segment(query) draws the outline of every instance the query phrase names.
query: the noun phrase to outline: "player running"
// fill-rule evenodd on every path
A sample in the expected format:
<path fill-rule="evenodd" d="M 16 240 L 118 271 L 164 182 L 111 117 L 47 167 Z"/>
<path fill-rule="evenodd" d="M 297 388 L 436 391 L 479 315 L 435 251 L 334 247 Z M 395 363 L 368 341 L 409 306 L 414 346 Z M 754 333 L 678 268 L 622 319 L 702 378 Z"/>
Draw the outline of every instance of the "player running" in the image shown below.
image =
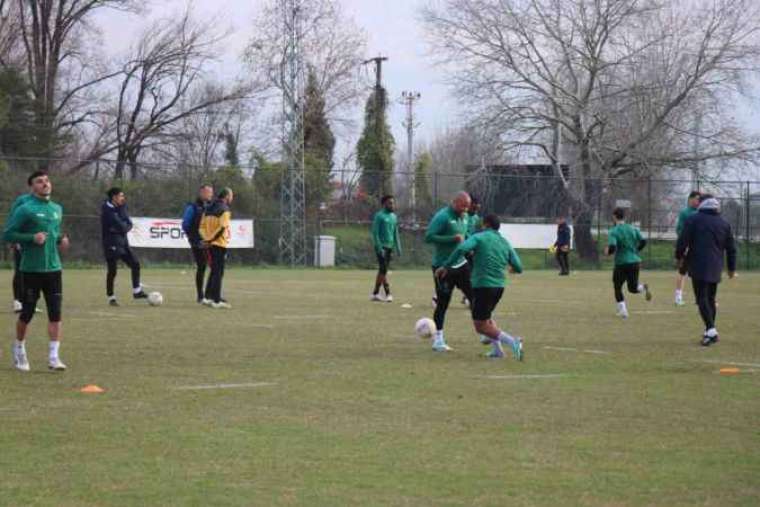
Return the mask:
<path fill-rule="evenodd" d="M 684 226 L 687 219 L 696 213 L 699 206 L 700 198 L 700 191 L 693 191 L 688 194 L 687 206 L 681 210 L 678 216 L 676 227 L 677 239 L 680 239 L 683 232 Z M 675 306 L 684 306 L 683 295 L 683 290 L 684 282 L 688 272 L 688 268 L 686 260 L 689 252 L 685 252 L 682 260 L 678 262 L 678 269 L 676 281 L 675 298 Z"/>
<path fill-rule="evenodd" d="M 202 304 L 204 297 L 204 286 L 205 274 L 208 261 L 207 256 L 207 251 L 202 239 L 199 231 L 201 220 L 207 208 L 211 204 L 214 195 L 212 186 L 208 184 L 203 184 L 199 189 L 196 201 L 187 203 L 183 213 L 182 228 L 188 240 L 196 266 L 196 274 L 195 279 L 197 302 Z"/>
<path fill-rule="evenodd" d="M 445 352 L 453 350 L 446 343 L 443 332 L 445 316 L 455 287 L 460 288 L 468 300 L 472 302 L 472 294 L 470 280 L 470 270 L 464 255 L 460 253 L 454 260 L 446 271 L 445 276 L 439 277 L 435 275 L 436 270 L 444 265 L 451 256 L 458 244 L 463 242 L 467 233 L 466 211 L 470 208 L 471 198 L 467 192 L 459 192 L 450 205 L 443 208 L 434 215 L 427 229 L 425 236 L 425 242 L 433 245 L 432 269 L 434 276 L 436 295 L 436 306 L 433 319 L 437 329 L 432 347 L 435 352 Z"/>
<path fill-rule="evenodd" d="M 500 222 L 498 215 L 490 214 L 483 219 L 484 229 L 457 246 L 447 260 L 436 271 L 436 276 L 444 280 L 448 274 L 448 269 L 454 266 L 461 256 L 469 252 L 473 253 L 471 314 L 476 332 L 489 339 L 492 349 L 486 357 L 495 358 L 504 358 L 504 351 L 501 345 L 506 345 L 511 349 L 515 359 L 523 361 L 523 342 L 522 338 L 512 336 L 500 329 L 492 318 L 492 314 L 503 295 L 505 284 L 505 269 L 509 267 L 510 272 L 522 273 L 522 265 L 519 257 L 508 241 L 499 234 Z"/>
<path fill-rule="evenodd" d="M 30 366 L 25 347 L 25 342 L 28 326 L 32 319 L 41 292 L 46 300 L 48 318 L 49 352 L 48 361 L 49 369 L 56 371 L 64 371 L 67 366 L 60 360 L 59 352 L 62 335 L 61 315 L 62 311 L 62 268 L 59 251 L 65 252 L 69 246 L 68 236 L 61 235 L 62 207 L 51 201 L 52 185 L 46 172 L 38 171 L 31 174 L 28 179 L 32 197 L 24 204 L 16 208 L 6 224 L 3 239 L 7 242 L 21 245 L 22 254 L 20 270 L 23 281 L 24 292 L 21 311 L 16 327 L 16 338 L 13 348 L 14 366 L 21 371 L 30 371 Z"/>
<path fill-rule="evenodd" d="M 730 224 L 720 216 L 720 208 L 719 201 L 709 194 L 705 194 L 700 197 L 700 204 L 697 213 L 686 220 L 676 248 L 676 258 L 684 262 L 692 279 L 692 283 L 700 314 L 705 325 L 705 330 L 701 343 L 704 347 L 719 342 L 719 335 L 715 325 L 717 313 L 716 296 L 723 269 L 724 251 L 727 261 L 729 278 L 736 277 L 736 248 Z"/>
<path fill-rule="evenodd" d="M 127 235 L 133 226 L 132 222 L 127 213 L 125 193 L 119 188 L 113 187 L 107 191 L 107 198 L 101 206 L 101 226 L 103 250 L 107 266 L 106 286 L 107 300 L 110 306 L 118 307 L 119 304 L 114 293 L 115 279 L 117 275 L 118 261 L 124 262 L 131 270 L 132 293 L 134 299 L 147 299 L 147 295 L 144 291 L 140 281 L 140 263 L 130 248 Z"/>
<path fill-rule="evenodd" d="M 227 250 L 231 235 L 231 215 L 230 206 L 234 197 L 232 190 L 224 187 L 219 193 L 217 198 L 206 210 L 200 222 L 199 232 L 204 242 L 208 247 L 208 257 L 211 271 L 207 282 L 203 304 L 216 309 L 230 309 L 231 305 L 222 299 L 222 287 Z"/>
<path fill-rule="evenodd" d="M 641 258 L 638 253 L 647 245 L 639 230 L 625 222 L 625 210 L 617 207 L 613 212 L 613 219 L 615 224 L 608 232 L 608 245 L 605 249 L 605 255 L 615 255 L 615 265 L 613 273 L 613 281 L 615 297 L 617 304 L 617 315 L 625 319 L 629 316 L 622 289 L 623 285 L 627 283 L 628 291 L 633 294 L 644 293 L 647 301 L 652 301 L 652 295 L 647 284 L 640 284 L 639 278 Z"/>
<path fill-rule="evenodd" d="M 401 253 L 401 247 L 399 235 L 398 219 L 395 213 L 395 198 L 391 195 L 384 195 L 381 200 L 382 208 L 374 216 L 371 230 L 372 240 L 378 263 L 378 271 L 373 292 L 370 298 L 371 301 L 380 302 L 384 301 L 389 303 L 393 301 L 387 275 L 394 250 L 399 257 Z M 385 300 L 378 294 L 382 285 L 385 293 Z"/>

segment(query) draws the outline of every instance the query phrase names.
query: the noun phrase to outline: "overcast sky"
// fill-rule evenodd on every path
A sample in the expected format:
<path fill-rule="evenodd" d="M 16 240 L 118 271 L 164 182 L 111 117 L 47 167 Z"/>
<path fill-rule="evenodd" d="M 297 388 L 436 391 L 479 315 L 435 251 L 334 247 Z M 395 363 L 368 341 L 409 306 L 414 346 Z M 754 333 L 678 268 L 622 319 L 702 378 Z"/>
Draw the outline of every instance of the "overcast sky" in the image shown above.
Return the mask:
<path fill-rule="evenodd" d="M 425 0 L 341 0 L 347 12 L 368 35 L 368 57 L 380 54 L 389 58 L 384 67 L 384 82 L 392 99 L 399 98 L 402 90 L 419 91 L 423 96 L 417 108 L 419 122 L 418 139 L 431 139 L 436 132 L 458 123 L 458 108 L 455 100 L 451 98 L 439 72 L 431 65 L 421 28 L 417 20 L 417 8 Z M 223 75 L 236 76 L 240 70 L 240 56 L 251 34 L 249 26 L 257 10 L 258 0 L 193 0 L 194 12 L 203 19 L 216 17 L 234 32 L 225 42 L 223 59 L 219 71 Z M 182 12 L 187 4 L 187 0 L 151 0 L 149 9 L 140 17 L 111 10 L 104 10 L 99 13 L 96 22 L 103 30 L 106 49 L 111 55 L 126 50 L 142 26 L 154 19 Z M 735 106 L 737 119 L 750 125 L 760 134 L 760 85 L 754 92 L 755 99 Z M 404 118 L 404 108 L 395 101 L 389 116 L 398 147 L 405 147 L 405 131 L 401 124 Z"/>

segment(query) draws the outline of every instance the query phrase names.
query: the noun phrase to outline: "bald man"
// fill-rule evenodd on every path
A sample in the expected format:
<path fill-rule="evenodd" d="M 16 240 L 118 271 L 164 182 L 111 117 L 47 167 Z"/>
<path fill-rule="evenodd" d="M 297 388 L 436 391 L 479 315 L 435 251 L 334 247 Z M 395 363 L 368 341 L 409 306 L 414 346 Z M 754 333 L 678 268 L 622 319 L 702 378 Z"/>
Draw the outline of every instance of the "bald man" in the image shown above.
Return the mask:
<path fill-rule="evenodd" d="M 467 211 L 471 205 L 471 199 L 468 193 L 460 192 L 455 197 L 451 204 L 438 211 L 432 218 L 426 231 L 425 242 L 433 245 L 434 250 L 432 264 L 436 294 L 436 306 L 434 314 L 434 319 L 437 329 L 432 346 L 433 350 L 437 352 L 447 352 L 452 350 L 445 341 L 443 331 L 446 312 L 448 308 L 454 288 L 458 288 L 464 293 L 468 300 L 472 302 L 472 291 L 470 281 L 470 270 L 467 262 L 463 254 L 450 259 L 459 244 L 464 241 L 468 231 L 468 220 Z M 446 274 L 438 279 L 435 275 L 436 270 L 447 264 Z"/>

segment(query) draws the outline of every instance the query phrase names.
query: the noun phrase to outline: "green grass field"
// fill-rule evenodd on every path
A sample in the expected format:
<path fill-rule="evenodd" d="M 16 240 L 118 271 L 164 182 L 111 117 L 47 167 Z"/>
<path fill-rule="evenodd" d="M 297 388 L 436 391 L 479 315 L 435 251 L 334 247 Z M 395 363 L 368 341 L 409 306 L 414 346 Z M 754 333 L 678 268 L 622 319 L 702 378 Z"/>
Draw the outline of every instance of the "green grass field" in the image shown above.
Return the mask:
<path fill-rule="evenodd" d="M 113 309 L 104 304 L 102 270 L 65 272 L 65 340 L 61 353 L 70 370 L 62 374 L 47 373 L 44 315 L 34 321 L 28 348 L 33 372 L 24 375 L 11 367 L 10 348 L 14 315 L 2 312 L 6 339 L 0 351 L 0 505 L 100 506 L 119 505 L 381 505 L 704 506 L 760 506 L 760 274 L 748 274 L 720 286 L 719 345 L 705 350 L 697 345 L 702 327 L 693 304 L 677 310 L 672 304 L 672 273 L 643 273 L 656 292 L 653 303 L 629 297 L 630 320 L 616 320 L 608 272 L 584 272 L 564 279 L 551 272 L 530 272 L 514 279 L 496 315 L 506 329 L 526 337 L 526 362 L 487 360 L 471 328 L 468 312 L 457 302 L 449 312 L 446 337 L 456 352 L 437 356 L 411 332 L 416 318 L 430 315 L 431 281 L 429 271 L 398 271 L 393 274 L 395 304 L 369 303 L 371 271 L 232 270 L 226 276 L 226 295 L 235 309 L 220 312 L 195 305 L 190 274 L 174 270 L 146 270 L 144 282 L 165 294 L 165 305 L 158 309 L 128 301 L 127 272 L 117 279 L 124 307 Z M 104 395 L 83 395 L 78 389 L 91 382 L 108 390 Z M 720 376 L 719 367 L 738 366 L 740 375 Z M 0 286 L 9 287 L 10 272 L 1 272 Z"/>

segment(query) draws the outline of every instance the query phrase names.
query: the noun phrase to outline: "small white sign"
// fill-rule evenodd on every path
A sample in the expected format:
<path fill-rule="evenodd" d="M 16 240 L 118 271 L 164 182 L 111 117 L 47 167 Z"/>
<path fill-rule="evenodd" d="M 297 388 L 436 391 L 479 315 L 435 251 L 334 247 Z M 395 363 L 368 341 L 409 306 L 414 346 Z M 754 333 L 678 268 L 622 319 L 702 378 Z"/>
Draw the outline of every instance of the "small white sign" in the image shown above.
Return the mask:
<path fill-rule="evenodd" d="M 501 235 L 506 238 L 515 249 L 545 249 L 550 247 L 556 242 L 557 236 L 557 225 L 545 224 L 501 224 L 500 229 Z M 570 228 L 571 236 L 571 248 L 573 244 L 574 232 L 572 225 Z"/>
<path fill-rule="evenodd" d="M 182 219 L 168 218 L 132 217 L 133 227 L 128 234 L 129 246 L 141 248 L 169 248 L 186 249 L 190 247 L 182 227 Z M 231 220 L 230 242 L 227 248 L 254 248 L 253 220 Z"/>

